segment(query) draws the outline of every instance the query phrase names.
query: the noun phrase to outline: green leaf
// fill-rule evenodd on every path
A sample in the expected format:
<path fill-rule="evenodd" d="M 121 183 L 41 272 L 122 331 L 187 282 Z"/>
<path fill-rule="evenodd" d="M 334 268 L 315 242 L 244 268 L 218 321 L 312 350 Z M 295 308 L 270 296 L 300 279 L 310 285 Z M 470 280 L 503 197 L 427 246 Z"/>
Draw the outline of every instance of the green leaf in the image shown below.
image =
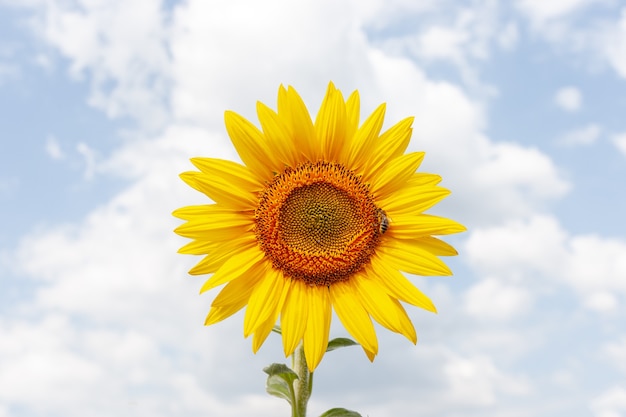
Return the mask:
<path fill-rule="evenodd" d="M 275 325 L 272 329 L 273 332 L 277 333 L 282 335 L 282 331 L 280 326 L 279 325 Z"/>
<path fill-rule="evenodd" d="M 348 338 L 336 338 L 329 341 L 328 346 L 326 352 L 330 352 L 330 351 L 345 347 L 351 346 L 358 345 L 358 343 Z"/>
<path fill-rule="evenodd" d="M 274 363 L 262 370 L 269 375 L 266 382 L 266 391 L 271 395 L 284 399 L 293 406 L 294 392 L 293 381 L 298 378 L 296 373 L 284 364 Z"/>
<path fill-rule="evenodd" d="M 273 363 L 262 370 L 270 376 L 280 376 L 290 383 L 291 383 L 298 378 L 297 374 L 290 368 L 284 364 Z"/>
<path fill-rule="evenodd" d="M 269 394 L 286 400 L 289 404 L 293 406 L 293 397 L 294 399 L 293 387 L 287 383 L 284 379 L 276 376 L 269 376 L 266 383 L 266 390 Z"/>
<path fill-rule="evenodd" d="M 320 417 L 363 417 L 358 413 L 354 411 L 349 410 L 342 408 L 333 408 L 320 415 Z"/>

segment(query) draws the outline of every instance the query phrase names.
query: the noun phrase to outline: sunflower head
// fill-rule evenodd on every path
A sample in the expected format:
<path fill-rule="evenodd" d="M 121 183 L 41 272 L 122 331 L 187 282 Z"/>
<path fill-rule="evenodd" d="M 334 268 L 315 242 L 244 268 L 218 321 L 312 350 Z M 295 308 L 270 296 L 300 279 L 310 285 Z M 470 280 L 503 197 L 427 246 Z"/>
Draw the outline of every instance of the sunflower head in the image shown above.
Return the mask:
<path fill-rule="evenodd" d="M 224 285 L 214 300 L 206 320 L 207 325 L 221 321 L 245 307 L 244 336 L 253 335 L 253 351 L 258 350 L 276 323 L 280 320 L 285 356 L 291 354 L 302 341 L 309 370 L 314 371 L 326 351 L 333 308 L 349 333 L 360 343 L 370 360 L 378 353 L 378 344 L 372 320 L 416 343 L 416 332 L 401 302 L 410 304 L 435 312 L 435 306 L 401 272 L 422 275 L 451 275 L 450 269 L 437 257 L 457 254 L 453 247 L 433 236 L 460 232 L 466 229 L 456 221 L 423 213 L 450 193 L 437 185 L 441 179 L 438 175 L 416 172 L 425 154 L 418 152 L 405 154 L 411 135 L 412 118 L 404 119 L 381 134 L 386 105 L 380 106 L 361 124 L 357 90 L 346 99 L 330 82 L 316 120 L 312 120 L 301 98 L 293 88 L 279 87 L 277 112 L 259 102 L 257 106 L 260 129 L 236 113 L 228 111 L 225 115 L 226 129 L 243 163 L 209 158 L 192 158 L 192 162 L 198 170 L 180 174 L 185 183 L 207 195 L 215 203 L 181 208 L 173 213 L 186 222 L 175 230 L 179 235 L 193 239 L 178 252 L 205 256 L 189 273 L 213 275 L 202 285 L 201 292 Z"/>

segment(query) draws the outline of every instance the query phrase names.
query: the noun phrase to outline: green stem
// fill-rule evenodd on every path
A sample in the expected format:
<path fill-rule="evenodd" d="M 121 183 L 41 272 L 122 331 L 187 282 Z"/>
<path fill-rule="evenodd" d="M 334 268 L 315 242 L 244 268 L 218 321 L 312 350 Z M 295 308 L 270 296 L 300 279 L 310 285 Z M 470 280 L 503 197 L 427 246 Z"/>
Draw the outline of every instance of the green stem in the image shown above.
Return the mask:
<path fill-rule="evenodd" d="M 292 410 L 292 417 L 306 417 L 307 404 L 312 392 L 312 380 L 313 374 L 309 370 L 307 364 L 302 343 L 296 348 L 292 357 L 292 368 L 298 376 L 298 379 L 294 381 L 295 401 Z"/>

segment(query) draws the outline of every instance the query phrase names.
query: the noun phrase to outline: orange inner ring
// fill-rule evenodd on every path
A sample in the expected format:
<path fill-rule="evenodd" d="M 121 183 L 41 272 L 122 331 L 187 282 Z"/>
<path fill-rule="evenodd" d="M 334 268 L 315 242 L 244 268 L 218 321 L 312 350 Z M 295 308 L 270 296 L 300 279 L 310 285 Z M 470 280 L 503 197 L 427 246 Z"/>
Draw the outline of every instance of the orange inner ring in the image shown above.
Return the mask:
<path fill-rule="evenodd" d="M 255 214 L 257 240 L 274 267 L 280 270 L 287 276 L 305 281 L 309 285 L 329 285 L 338 281 L 346 280 L 368 262 L 380 239 L 380 211 L 374 203 L 367 184 L 362 183 L 357 175 L 336 163 L 318 162 L 302 164 L 294 168 L 288 168 L 272 180 L 261 194 Z"/>

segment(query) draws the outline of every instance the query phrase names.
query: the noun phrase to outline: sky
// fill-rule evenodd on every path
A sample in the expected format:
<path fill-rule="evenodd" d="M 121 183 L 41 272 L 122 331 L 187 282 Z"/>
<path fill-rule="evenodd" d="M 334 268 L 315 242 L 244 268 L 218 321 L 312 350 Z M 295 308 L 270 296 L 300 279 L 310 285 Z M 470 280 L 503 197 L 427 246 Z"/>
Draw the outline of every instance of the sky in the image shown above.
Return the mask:
<path fill-rule="evenodd" d="M 315 115 L 330 80 L 347 95 L 358 88 L 362 102 L 362 119 L 381 103 L 387 102 L 386 127 L 408 116 L 416 116 L 409 150 L 427 152 L 421 170 L 440 174 L 453 194 L 429 212 L 459 220 L 469 231 L 445 239 L 459 249 L 459 256 L 449 259 L 453 277 L 410 277 L 436 304 L 439 314 L 408 308 L 420 338 L 417 345 L 378 327 L 380 353 L 372 364 L 358 347 L 329 352 L 317 369 L 309 414 L 315 416 L 332 407 L 346 407 L 371 417 L 626 417 L 626 221 L 626 44 L 626 3 L 619 0 L 522 0 L 506 1 L 362 0 L 312 1 L 0 0 L 0 417 L 172 416 L 271 417 L 290 414 L 287 403 L 265 393 L 263 366 L 285 361 L 279 336 L 271 335 L 256 356 L 243 335 L 243 314 L 207 328 L 202 325 L 216 291 L 198 296 L 204 278 L 186 274 L 199 259 L 175 253 L 186 242 L 171 231 L 180 223 L 170 215 L 177 207 L 208 202 L 178 179 L 178 173 L 192 169 L 189 158 L 197 156 L 238 159 L 223 126 L 223 112 L 231 109 L 254 121 L 257 99 L 275 108 L 278 86 L 294 85 Z M 332 337 L 348 335 L 334 322 Z"/>

